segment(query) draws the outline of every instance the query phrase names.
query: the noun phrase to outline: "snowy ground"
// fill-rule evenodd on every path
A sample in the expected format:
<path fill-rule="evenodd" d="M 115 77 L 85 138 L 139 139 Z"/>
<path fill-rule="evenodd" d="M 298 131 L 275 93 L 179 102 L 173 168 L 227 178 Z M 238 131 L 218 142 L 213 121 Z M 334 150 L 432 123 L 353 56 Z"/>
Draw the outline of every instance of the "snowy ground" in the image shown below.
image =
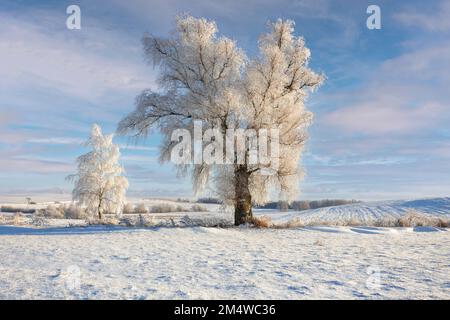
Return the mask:
<path fill-rule="evenodd" d="M 324 226 L 344 224 L 351 220 L 368 224 L 382 218 L 399 218 L 411 209 L 423 215 L 445 218 L 450 218 L 450 198 L 363 203 L 296 212 L 279 212 L 272 210 L 254 210 L 257 216 L 269 216 L 276 225 L 299 219 L 304 223 L 324 225 L 289 229 L 217 228 L 191 227 L 177 228 L 171 227 L 131 228 L 112 226 L 87 226 L 85 220 L 47 219 L 43 225 L 34 225 L 31 215 L 20 216 L 17 225 L 1 225 L 15 220 L 12 213 L 0 213 L 0 299 L 104 299 L 108 298 L 147 299 L 342 299 L 432 298 L 450 299 L 450 230 L 431 227 L 399 228 L 352 227 Z M 157 222 L 165 219 L 182 222 L 187 213 L 191 219 L 227 219 L 232 223 L 232 214 L 223 212 L 218 205 L 205 205 L 210 212 L 180 212 L 165 214 L 148 214 Z M 188 211 L 192 204 L 163 199 L 134 199 L 133 203 L 144 202 L 146 206 L 168 203 L 180 205 Z M 39 202 L 34 208 L 43 208 L 52 202 Z M 23 204 L 12 201 L 6 204 L 25 208 Z"/>
<path fill-rule="evenodd" d="M 291 229 L 209 228 L 167 228 L 129 229 L 113 227 L 65 228 L 40 229 L 9 226 L 0 226 L 0 299 L 102 299 L 107 298 L 146 299 L 314 299 L 338 299 L 431 298 L 450 299 L 450 231 L 426 227 L 389 229 L 362 227 L 315 227 Z"/>

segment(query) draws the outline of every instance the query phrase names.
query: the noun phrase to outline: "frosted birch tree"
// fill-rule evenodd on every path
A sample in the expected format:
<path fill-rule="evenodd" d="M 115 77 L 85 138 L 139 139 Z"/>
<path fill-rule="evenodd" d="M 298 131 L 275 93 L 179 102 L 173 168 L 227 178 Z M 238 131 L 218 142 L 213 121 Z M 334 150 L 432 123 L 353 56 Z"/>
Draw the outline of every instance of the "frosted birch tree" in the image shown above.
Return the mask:
<path fill-rule="evenodd" d="M 248 138 L 243 164 L 236 161 L 237 153 L 232 154 L 232 164 L 177 164 L 179 175 L 191 174 L 194 190 L 200 193 L 206 185 L 212 186 L 225 203 L 234 206 L 236 226 L 252 219 L 252 203 L 263 203 L 268 200 L 269 194 L 275 191 L 285 200 L 291 200 L 296 194 L 302 172 L 299 166 L 300 156 L 307 137 L 306 130 L 312 119 L 312 115 L 304 106 L 307 94 L 321 83 L 323 78 L 308 68 L 310 52 L 305 46 L 302 38 L 294 35 L 294 22 L 279 20 L 268 24 L 268 32 L 260 36 L 259 55 L 251 60 L 228 37 L 218 37 L 216 24 L 203 18 L 198 19 L 190 16 L 176 17 L 175 29 L 171 38 L 161 38 L 150 35 L 142 37 L 146 57 L 159 71 L 160 91 L 145 90 L 136 98 L 136 108 L 118 124 L 118 132 L 144 138 L 155 129 L 163 135 L 160 153 L 161 162 L 169 161 L 171 152 L 175 145 L 171 135 L 175 129 L 183 128 L 193 131 L 194 121 L 201 120 L 205 130 L 215 128 L 225 135 L 228 129 L 279 129 L 279 155 L 264 164 L 251 164 L 248 160 L 251 150 Z M 266 172 L 273 162 L 277 162 L 276 171 Z"/>
<path fill-rule="evenodd" d="M 77 164 L 78 170 L 77 174 L 70 175 L 66 178 L 74 182 L 74 188 L 72 194 L 74 201 L 78 201 L 79 206 L 86 206 L 88 212 L 92 215 L 97 215 L 100 220 L 105 212 L 120 214 L 125 200 L 125 193 L 128 186 L 128 180 L 122 175 L 124 171 L 122 166 L 118 162 L 120 156 L 119 147 L 112 143 L 113 135 L 103 135 L 100 127 L 96 123 L 92 127 L 90 136 L 85 145 L 91 147 L 91 151 L 77 158 Z"/>

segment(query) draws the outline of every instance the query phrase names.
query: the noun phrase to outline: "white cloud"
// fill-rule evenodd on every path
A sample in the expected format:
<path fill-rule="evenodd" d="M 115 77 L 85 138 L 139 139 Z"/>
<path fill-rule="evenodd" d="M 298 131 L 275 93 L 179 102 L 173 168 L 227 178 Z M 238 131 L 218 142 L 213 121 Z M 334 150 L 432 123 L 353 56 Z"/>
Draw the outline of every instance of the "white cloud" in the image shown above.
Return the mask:
<path fill-rule="evenodd" d="M 325 116 L 325 123 L 334 125 L 346 131 L 366 134 L 381 135 L 392 133 L 396 134 L 409 133 L 420 129 L 429 128 L 441 120 L 441 114 L 446 110 L 444 106 L 433 103 L 428 103 L 417 107 L 413 107 L 406 105 L 397 105 L 388 99 L 379 98 L 371 102 L 356 105 L 334 111 Z"/>
<path fill-rule="evenodd" d="M 29 143 L 44 144 L 50 144 L 50 145 L 54 144 L 58 145 L 59 144 L 65 145 L 67 144 L 72 145 L 81 144 L 83 143 L 83 139 L 79 138 L 63 137 L 55 137 L 53 138 L 37 138 L 29 139 L 28 141 Z"/>
<path fill-rule="evenodd" d="M 153 86 L 154 82 L 150 69 L 143 62 L 140 50 L 139 38 L 130 41 L 124 36 L 98 27 L 72 31 L 65 29 L 62 23 L 64 16 L 45 16 L 46 26 L 39 25 L 38 21 L 26 20 L 26 16 L 17 17 L 0 12 L 0 19 L 2 23 L 0 30 L 0 59 L 2 66 L 0 70 L 0 85 L 12 89 L 23 90 L 28 87 L 43 87 L 50 88 L 91 101 L 97 99 L 110 92 L 125 91 L 137 92 L 144 88 Z M 114 52 L 110 52 L 110 48 L 114 48 Z M 39 16 L 39 12 L 33 14 Z"/>
<path fill-rule="evenodd" d="M 130 150 L 143 151 L 150 151 L 154 152 L 159 150 L 158 149 L 157 147 L 152 147 L 136 145 L 121 144 L 119 145 L 120 149 Z"/>
<path fill-rule="evenodd" d="M 450 96 L 448 89 L 450 78 L 448 71 L 450 67 L 450 46 L 444 44 L 431 47 L 421 47 L 392 59 L 384 61 L 378 69 L 373 72 L 374 76 L 357 92 L 353 90 L 342 93 L 336 98 L 342 103 L 346 102 L 349 104 L 322 116 L 319 120 L 320 124 L 327 125 L 341 129 L 346 132 L 372 135 L 422 133 L 418 130 L 423 130 L 428 133 L 439 125 L 447 122 L 450 118 L 449 102 Z"/>
<path fill-rule="evenodd" d="M 4 158 L 0 158 L 0 166 L 2 169 L 2 171 L 9 172 L 34 173 L 39 173 L 43 174 L 50 173 L 68 173 L 74 171 L 74 165 L 65 162 L 59 161 L 48 160 L 31 158 L 21 157 L 8 157 Z"/>
<path fill-rule="evenodd" d="M 416 9 L 412 9 L 410 5 L 407 9 L 394 15 L 394 18 L 401 23 L 407 26 L 416 28 L 417 27 L 431 31 L 450 31 L 450 2 L 447 0 L 443 0 L 445 1 L 441 1 L 437 7 L 428 7 L 432 10 L 429 12 L 419 11 Z"/>

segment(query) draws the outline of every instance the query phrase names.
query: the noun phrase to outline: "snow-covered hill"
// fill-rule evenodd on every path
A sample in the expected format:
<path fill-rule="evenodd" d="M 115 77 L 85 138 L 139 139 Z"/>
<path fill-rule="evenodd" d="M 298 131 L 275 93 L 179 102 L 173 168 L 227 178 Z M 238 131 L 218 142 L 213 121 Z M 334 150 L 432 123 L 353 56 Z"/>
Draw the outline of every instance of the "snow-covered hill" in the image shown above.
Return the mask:
<path fill-rule="evenodd" d="M 318 224 L 322 223 L 343 224 L 347 222 L 359 222 L 365 224 L 372 224 L 377 221 L 396 219 L 410 212 L 414 211 L 415 213 L 429 217 L 442 218 L 446 219 L 450 218 L 450 197 L 445 198 L 440 198 L 400 201 L 388 201 L 366 202 L 301 211 L 296 211 L 282 212 L 271 210 L 256 210 L 256 215 L 264 215 L 269 217 L 276 223 L 291 221 L 296 219 L 301 221 L 306 224 Z"/>

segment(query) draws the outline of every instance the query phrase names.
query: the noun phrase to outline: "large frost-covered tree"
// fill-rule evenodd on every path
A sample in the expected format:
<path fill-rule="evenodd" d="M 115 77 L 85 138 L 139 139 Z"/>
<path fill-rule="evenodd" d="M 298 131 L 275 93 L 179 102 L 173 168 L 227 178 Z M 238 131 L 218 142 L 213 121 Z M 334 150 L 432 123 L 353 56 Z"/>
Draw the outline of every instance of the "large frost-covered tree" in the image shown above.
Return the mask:
<path fill-rule="evenodd" d="M 176 144 L 172 140 L 172 131 L 182 128 L 194 131 L 194 121 L 202 120 L 203 129 L 216 128 L 224 135 L 230 129 L 277 129 L 279 133 L 277 140 L 278 155 L 271 153 L 269 164 L 253 163 L 248 161 L 252 148 L 246 146 L 244 161 L 237 161 L 237 152 L 234 153 L 232 164 L 211 164 L 206 163 L 178 164 L 179 173 L 184 175 L 191 172 L 194 190 L 200 191 L 207 185 L 212 185 L 217 193 L 226 203 L 234 206 L 236 225 L 244 223 L 252 217 L 252 203 L 263 203 L 275 189 L 284 200 L 291 200 L 296 194 L 302 172 L 299 166 L 300 157 L 306 138 L 306 130 L 312 119 L 312 114 L 306 110 L 304 104 L 307 93 L 321 84 L 322 76 L 311 71 L 308 67 L 310 52 L 305 46 L 302 38 L 294 35 L 294 22 L 280 20 L 268 24 L 268 32 L 259 38 L 259 56 L 250 59 L 236 46 L 235 42 L 225 37 L 218 37 L 216 24 L 203 18 L 198 19 L 190 16 L 181 16 L 176 18 L 176 26 L 172 37 L 166 39 L 145 34 L 143 41 L 146 56 L 159 70 L 160 91 L 146 90 L 136 98 L 136 109 L 119 123 L 118 131 L 123 134 L 131 134 L 137 137 L 147 136 L 153 128 L 159 130 L 163 137 L 160 156 L 161 161 L 169 161 L 171 153 Z"/>
<path fill-rule="evenodd" d="M 86 206 L 89 213 L 97 215 L 100 220 L 104 212 L 120 214 L 125 200 L 125 193 L 128 186 L 128 180 L 123 176 L 123 168 L 118 162 L 120 156 L 119 147 L 112 143 L 113 135 L 103 135 L 100 127 L 96 123 L 92 127 L 90 136 L 85 145 L 92 148 L 91 151 L 78 157 L 77 162 L 78 174 L 70 175 L 66 178 L 73 181 L 75 185 L 72 194 L 73 200 L 78 201 L 79 205 Z"/>

